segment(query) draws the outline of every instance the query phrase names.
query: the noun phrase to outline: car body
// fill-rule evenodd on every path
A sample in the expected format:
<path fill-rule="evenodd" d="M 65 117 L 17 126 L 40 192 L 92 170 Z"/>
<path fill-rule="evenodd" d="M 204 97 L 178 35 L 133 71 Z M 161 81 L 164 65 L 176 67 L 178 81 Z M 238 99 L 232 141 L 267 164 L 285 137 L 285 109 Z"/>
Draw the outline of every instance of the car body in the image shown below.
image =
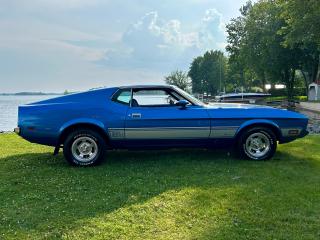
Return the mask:
<path fill-rule="evenodd" d="M 91 137 L 104 143 L 99 148 L 118 149 L 147 149 L 189 147 L 203 147 L 210 148 L 218 146 L 237 146 L 241 138 L 251 130 L 255 129 L 253 133 L 262 131 L 268 138 L 261 138 L 257 137 L 246 143 L 251 145 L 256 149 L 264 144 L 286 143 L 307 135 L 308 118 L 300 113 L 263 106 L 253 105 L 224 103 L 204 104 L 187 93 L 174 86 L 162 85 L 149 85 L 147 86 L 128 86 L 96 89 L 85 92 L 67 95 L 26 105 L 19 106 L 18 117 L 18 127 L 16 131 L 22 137 L 31 142 L 55 147 L 56 154 L 60 147 L 64 147 L 65 158 L 72 158 L 73 149 L 78 155 L 87 156 L 86 152 L 98 147 L 94 142 L 84 138 L 76 144 L 71 144 L 74 139 L 94 133 Z M 255 157 L 244 153 L 247 157 L 257 160 L 271 158 L 275 149 L 266 156 Z M 96 161 L 77 161 L 68 161 L 76 165 L 91 165 Z M 67 141 L 71 142 L 69 156 L 66 152 Z M 99 149 L 99 157 L 104 150 Z"/>

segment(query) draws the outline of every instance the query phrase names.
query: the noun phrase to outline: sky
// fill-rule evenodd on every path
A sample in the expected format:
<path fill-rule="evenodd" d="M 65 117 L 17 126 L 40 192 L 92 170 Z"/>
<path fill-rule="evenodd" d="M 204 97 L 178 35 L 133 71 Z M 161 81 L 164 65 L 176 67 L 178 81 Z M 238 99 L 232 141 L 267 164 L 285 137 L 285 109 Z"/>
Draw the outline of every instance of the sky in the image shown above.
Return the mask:
<path fill-rule="evenodd" d="M 224 50 L 226 43 L 225 25 L 233 18 L 239 16 L 239 9 L 247 0 L 163 0 L 159 1 L 149 0 L 0 0 L 0 92 L 39 91 L 47 92 L 80 91 L 103 86 L 115 86 L 135 84 L 164 84 L 164 76 L 177 69 L 187 71 L 193 58 L 211 49 Z"/>

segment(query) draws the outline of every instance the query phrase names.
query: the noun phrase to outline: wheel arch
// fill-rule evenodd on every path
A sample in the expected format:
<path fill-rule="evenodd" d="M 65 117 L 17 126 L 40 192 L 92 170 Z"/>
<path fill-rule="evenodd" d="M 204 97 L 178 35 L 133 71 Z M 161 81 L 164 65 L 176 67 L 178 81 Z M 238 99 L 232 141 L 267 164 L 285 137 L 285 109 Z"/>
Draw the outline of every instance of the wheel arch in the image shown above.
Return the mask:
<path fill-rule="evenodd" d="M 235 139 L 238 139 L 242 134 L 242 133 L 251 128 L 258 127 L 262 127 L 267 128 L 274 132 L 275 135 L 278 141 L 280 140 L 282 136 L 280 128 L 277 124 L 269 120 L 262 120 L 258 121 L 254 120 L 256 121 L 248 121 L 241 125 L 237 132 L 236 131 L 236 135 Z"/>
<path fill-rule="evenodd" d="M 95 131 L 101 135 L 103 137 L 107 144 L 110 142 L 110 139 L 106 131 L 105 130 L 104 124 L 100 123 L 102 122 L 95 121 L 91 121 L 85 120 L 87 121 L 80 120 L 82 121 L 74 121 L 64 125 L 60 130 L 59 132 L 58 145 L 59 146 L 63 143 L 67 136 L 72 132 L 78 129 L 89 129 Z"/>

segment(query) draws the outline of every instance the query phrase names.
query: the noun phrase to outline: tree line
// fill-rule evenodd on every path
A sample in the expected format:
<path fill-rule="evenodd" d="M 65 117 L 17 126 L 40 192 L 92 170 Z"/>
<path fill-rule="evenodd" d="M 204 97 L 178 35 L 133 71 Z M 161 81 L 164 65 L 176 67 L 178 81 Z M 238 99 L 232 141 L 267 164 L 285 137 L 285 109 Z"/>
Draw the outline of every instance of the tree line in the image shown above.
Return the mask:
<path fill-rule="evenodd" d="M 215 95 L 224 91 L 229 92 L 241 87 L 246 91 L 265 91 L 266 84 L 273 86 L 277 84 L 285 84 L 288 98 L 293 98 L 294 89 L 298 87 L 304 87 L 306 95 L 309 84 L 319 79 L 320 34 L 320 5 L 319 0 L 260 0 L 255 3 L 248 1 L 240 10 L 240 16 L 231 20 L 226 26 L 227 38 L 226 55 L 221 51 L 214 50 L 208 51 L 203 55 L 195 58 L 190 65 L 189 71 L 186 73 L 179 71 L 174 72 L 165 78 L 167 83 L 177 85 L 185 89 L 192 87 L 193 93 L 205 93 Z M 175 82 L 177 77 L 180 82 Z"/>

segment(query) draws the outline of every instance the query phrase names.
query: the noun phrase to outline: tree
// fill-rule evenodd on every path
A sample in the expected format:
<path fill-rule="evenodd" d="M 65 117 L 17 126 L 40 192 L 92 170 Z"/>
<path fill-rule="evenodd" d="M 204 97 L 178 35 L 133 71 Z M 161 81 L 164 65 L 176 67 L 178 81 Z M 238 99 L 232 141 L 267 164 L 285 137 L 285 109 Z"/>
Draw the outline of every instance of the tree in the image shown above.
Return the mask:
<path fill-rule="evenodd" d="M 293 90 L 295 82 L 295 74 L 296 70 L 301 68 L 301 61 L 303 57 L 303 54 L 301 50 L 295 46 L 288 48 L 282 44 L 285 40 L 284 36 L 279 34 L 280 30 L 286 27 L 286 22 L 280 17 L 282 12 L 282 7 L 277 0 L 264 0 L 266 1 L 261 1 L 255 4 L 247 22 L 248 35 L 247 42 L 248 49 L 254 56 L 251 55 L 251 63 L 253 66 L 258 63 L 260 71 L 263 67 L 263 73 L 267 79 L 268 78 L 271 83 L 282 83 L 286 85 L 289 100 L 293 98 Z"/>
<path fill-rule="evenodd" d="M 169 75 L 165 77 L 165 81 L 167 84 L 174 85 L 186 91 L 187 91 L 190 85 L 190 81 L 188 77 L 187 73 L 184 72 L 179 70 L 178 70 L 171 72 L 170 75 Z"/>
<path fill-rule="evenodd" d="M 229 34 L 228 40 L 229 44 L 227 50 L 233 54 L 239 53 L 235 61 L 243 61 L 245 58 L 245 68 L 254 72 L 260 80 L 263 90 L 267 82 L 272 84 L 281 83 L 286 85 L 288 94 L 288 98 L 292 98 L 296 70 L 301 68 L 301 64 L 303 56 L 301 49 L 295 46 L 289 48 L 284 45 L 285 37 L 278 32 L 287 26 L 286 21 L 281 17 L 282 9 L 282 5 L 278 3 L 281 0 L 260 0 L 249 8 L 247 6 L 248 11 L 244 12 L 241 18 L 238 18 L 238 25 L 232 24 L 228 26 Z"/>
<path fill-rule="evenodd" d="M 241 16 L 238 17 L 230 20 L 232 21 L 226 26 L 227 38 L 228 46 L 227 44 L 226 49 L 229 53 L 228 68 L 228 84 L 231 85 L 239 87 L 247 88 L 248 82 L 246 78 L 245 79 L 246 74 L 245 73 L 248 69 L 246 63 L 246 58 L 244 50 L 243 52 L 244 39 L 246 34 L 245 27 L 247 17 L 249 13 L 252 8 L 252 4 L 249 0 L 244 6 L 240 8 Z"/>
<path fill-rule="evenodd" d="M 188 74 L 191 79 L 192 83 L 193 92 L 201 93 L 205 93 L 215 95 L 223 90 L 225 86 L 226 66 L 227 60 L 222 51 L 208 51 L 202 56 L 200 56 L 194 59 L 190 66 Z"/>
<path fill-rule="evenodd" d="M 281 17 L 285 20 L 287 24 L 282 30 L 285 35 L 285 44 L 292 45 L 299 44 L 308 46 L 310 44 L 315 44 L 319 51 L 320 47 L 320 7 L 319 0 L 278 0 L 277 2 L 281 4 L 282 10 Z"/>
<path fill-rule="evenodd" d="M 312 82 L 316 81 L 319 75 L 320 53 L 320 7 L 319 0 L 308 0 L 304 1 L 300 0 L 278 0 L 278 2 L 282 8 L 281 17 L 286 23 L 286 25 L 280 29 L 279 34 L 283 35 L 285 40 L 284 45 L 290 48 L 294 47 L 298 47 L 302 50 L 303 58 L 301 69 L 300 69 L 304 79 L 306 87 Z"/>
<path fill-rule="evenodd" d="M 204 57 L 200 56 L 196 58 L 195 58 L 191 64 L 188 74 L 188 75 L 191 79 L 192 92 L 195 93 L 202 93 L 205 91 L 204 88 L 202 75 L 201 70 L 202 60 L 203 62 L 203 58 Z"/>

